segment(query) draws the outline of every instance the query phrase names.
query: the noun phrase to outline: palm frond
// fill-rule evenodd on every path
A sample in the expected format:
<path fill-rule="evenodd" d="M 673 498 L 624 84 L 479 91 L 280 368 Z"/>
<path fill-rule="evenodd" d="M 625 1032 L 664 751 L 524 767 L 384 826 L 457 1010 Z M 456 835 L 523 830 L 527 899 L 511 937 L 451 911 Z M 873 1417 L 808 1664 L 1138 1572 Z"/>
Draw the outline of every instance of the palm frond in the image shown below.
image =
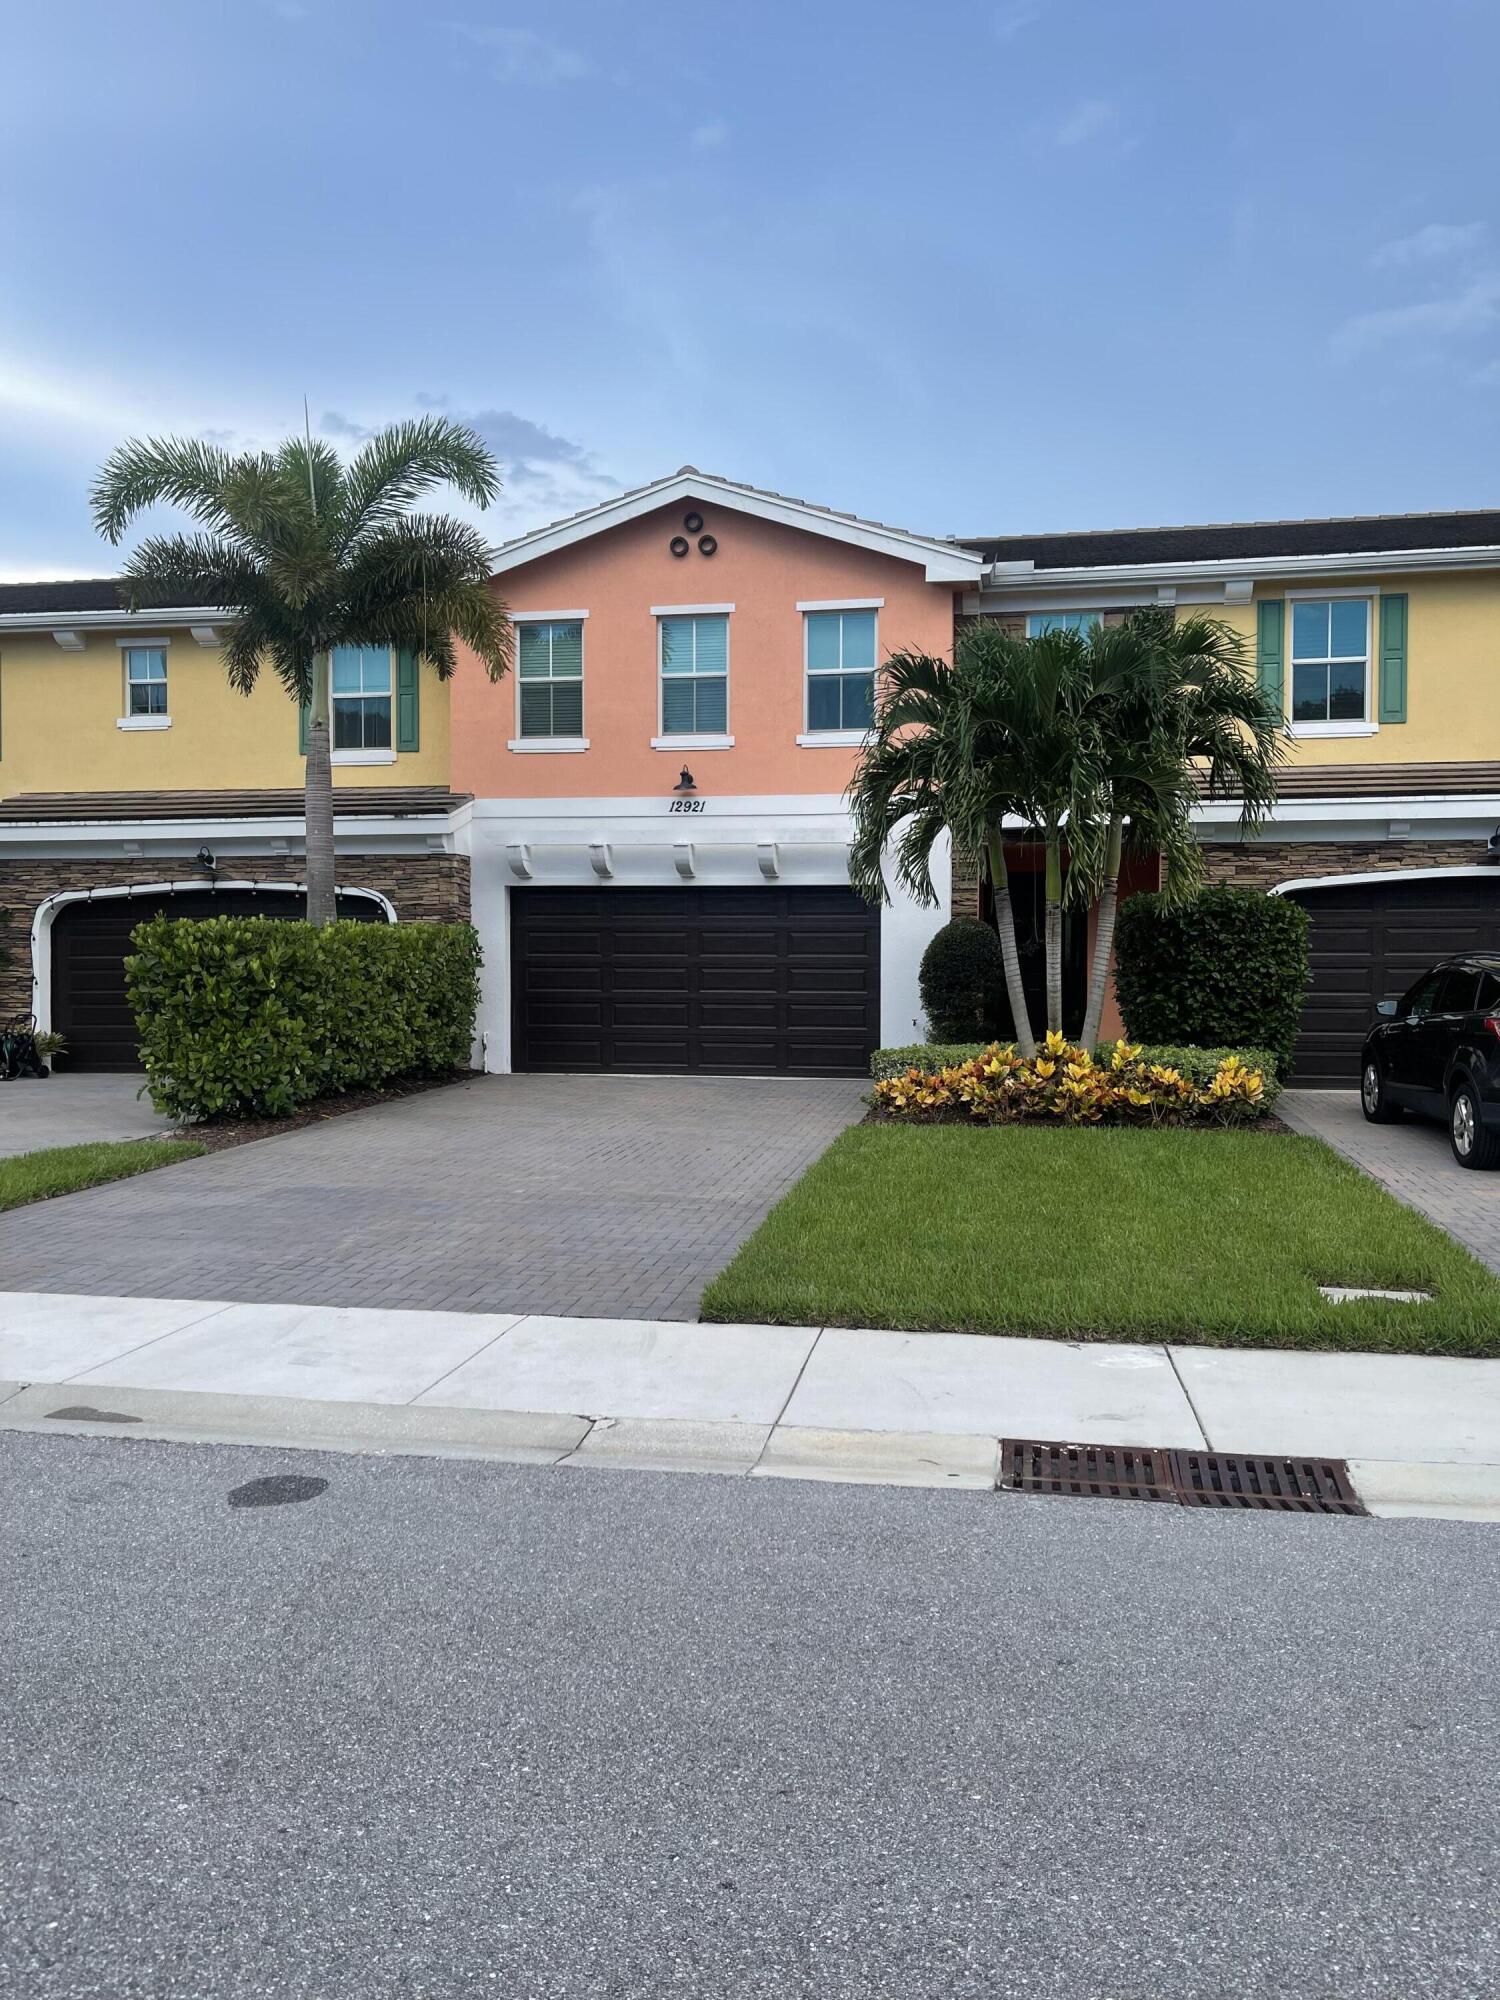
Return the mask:
<path fill-rule="evenodd" d="M 131 441 L 118 448 L 104 464 L 91 490 L 90 501 L 95 527 L 110 542 L 117 545 L 135 514 L 162 501 L 182 507 L 207 526 L 223 527 L 222 488 L 235 460 L 221 448 L 198 440 L 167 437 Z"/>
<path fill-rule="evenodd" d="M 345 474 L 339 533 L 343 547 L 352 548 L 361 538 L 402 517 L 417 499 L 436 485 L 447 483 L 480 508 L 487 506 L 500 491 L 499 466 L 476 432 L 445 418 L 431 415 L 387 428 L 362 447 Z"/>

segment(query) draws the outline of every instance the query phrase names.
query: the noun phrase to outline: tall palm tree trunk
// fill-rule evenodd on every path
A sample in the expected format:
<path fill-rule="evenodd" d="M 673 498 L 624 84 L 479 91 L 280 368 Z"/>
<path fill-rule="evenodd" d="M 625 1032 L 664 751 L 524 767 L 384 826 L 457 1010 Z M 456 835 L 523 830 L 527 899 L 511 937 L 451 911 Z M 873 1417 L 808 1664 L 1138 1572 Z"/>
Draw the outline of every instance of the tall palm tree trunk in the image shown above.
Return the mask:
<path fill-rule="evenodd" d="M 312 672 L 312 696 L 308 720 L 305 774 L 305 856 L 308 922 L 315 926 L 325 926 L 336 918 L 333 800 L 331 765 L 330 696 L 331 652 L 314 657 Z"/>
<path fill-rule="evenodd" d="M 1002 832 L 996 828 L 987 837 L 987 853 L 997 929 L 1001 948 L 1007 995 L 1010 1007 L 1017 1049 L 1024 1059 L 1035 1055 L 1035 1042 L 1030 1023 L 1017 945 L 1014 916 Z"/>
<path fill-rule="evenodd" d="M 1089 989 L 1081 1041 L 1083 1048 L 1093 1050 L 1098 1044 L 1118 906 L 1118 883 L 1122 860 L 1123 818 L 1117 813 L 1111 816 L 1108 829 L 1104 878 L 1097 906 L 1097 922 Z"/>
<path fill-rule="evenodd" d="M 1046 832 L 1045 913 L 1044 938 L 1045 943 L 1047 1028 L 1049 1033 L 1062 1030 L 1062 894 L 1063 886 L 1060 830 L 1049 826 Z"/>

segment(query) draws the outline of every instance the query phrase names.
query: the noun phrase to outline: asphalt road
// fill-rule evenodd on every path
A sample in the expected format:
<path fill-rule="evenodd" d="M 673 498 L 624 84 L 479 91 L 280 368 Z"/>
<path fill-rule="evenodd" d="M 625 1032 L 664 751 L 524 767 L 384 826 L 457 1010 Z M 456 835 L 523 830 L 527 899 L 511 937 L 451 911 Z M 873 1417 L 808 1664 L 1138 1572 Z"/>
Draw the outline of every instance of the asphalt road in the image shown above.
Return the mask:
<path fill-rule="evenodd" d="M 0 1988 L 32 1999 L 385 2000 L 385 1996 L 726 1996 L 1142 2000 L 1147 1996 L 1471 1996 L 1499 1988 L 1496 1636 L 1500 1531 L 1480 1526 L 1201 1514 L 1125 1504 L 7 1435 L 0 1439 Z M 328 1490 L 302 1505 L 232 1509 L 229 1490 L 280 1471 L 324 1476 Z"/>

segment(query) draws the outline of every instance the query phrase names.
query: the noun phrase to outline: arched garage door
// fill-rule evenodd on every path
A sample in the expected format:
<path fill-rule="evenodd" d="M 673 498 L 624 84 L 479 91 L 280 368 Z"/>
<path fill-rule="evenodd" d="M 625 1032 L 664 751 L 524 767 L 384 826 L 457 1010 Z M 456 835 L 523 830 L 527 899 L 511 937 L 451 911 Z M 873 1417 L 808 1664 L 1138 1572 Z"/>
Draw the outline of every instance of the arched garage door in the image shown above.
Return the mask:
<path fill-rule="evenodd" d="M 67 1039 L 67 1070 L 120 1071 L 138 1067 L 138 1035 L 127 999 L 124 964 L 135 927 L 158 913 L 183 918 L 254 915 L 296 920 L 305 916 L 305 897 L 291 890 L 207 888 L 107 897 L 61 905 L 51 925 L 52 1026 Z M 384 920 L 385 906 L 370 896 L 340 894 L 338 912 L 341 919 Z"/>
<path fill-rule="evenodd" d="M 1500 949 L 1500 870 L 1442 875 L 1398 874 L 1298 889 L 1288 892 L 1310 911 L 1311 980 L 1291 1081 L 1309 1088 L 1356 1088 L 1360 1047 L 1382 997 L 1403 993 L 1424 970 L 1443 957 L 1465 951 Z"/>

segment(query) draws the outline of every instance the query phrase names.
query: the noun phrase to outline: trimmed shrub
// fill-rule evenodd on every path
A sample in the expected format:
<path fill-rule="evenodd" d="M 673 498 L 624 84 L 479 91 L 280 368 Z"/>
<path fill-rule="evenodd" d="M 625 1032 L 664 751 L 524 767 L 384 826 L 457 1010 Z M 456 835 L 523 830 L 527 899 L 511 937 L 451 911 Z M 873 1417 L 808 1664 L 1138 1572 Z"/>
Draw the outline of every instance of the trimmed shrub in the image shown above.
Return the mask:
<path fill-rule="evenodd" d="M 1218 1048 L 1253 1045 L 1273 1050 L 1280 1069 L 1287 1068 L 1296 1042 L 1309 975 L 1307 910 L 1289 899 L 1228 886 L 1207 888 L 1185 905 L 1170 909 L 1154 891 L 1133 896 L 1120 905 L 1115 940 L 1117 997 L 1128 1034 L 1144 1043 Z"/>
<path fill-rule="evenodd" d="M 1233 1055 L 1225 1057 L 1206 1081 L 1197 1084 L 1176 1067 L 1149 1062 L 1142 1051 L 1122 1041 L 1095 1057 L 1053 1030 L 1034 1058 L 1022 1059 L 1014 1048 L 994 1044 L 966 1063 L 925 1074 L 916 1070 L 876 1083 L 875 1106 L 889 1117 L 909 1122 L 1056 1123 L 1071 1125 L 1239 1125 L 1265 1114 L 1266 1078 Z"/>
<path fill-rule="evenodd" d="M 264 917 L 186 920 L 157 917 L 137 926 L 126 963 L 128 996 L 142 1037 L 141 1053 L 152 1101 L 166 1115 L 189 1119 L 284 1116 L 316 1098 L 407 1078 L 445 1074 L 468 1064 L 478 1000 L 479 944 L 470 925 L 336 923 L 322 928 Z"/>
<path fill-rule="evenodd" d="M 1276 1074 L 1276 1053 L 1264 1048 L 1201 1048 L 1145 1044 L 1135 1050 L 1141 1062 L 1153 1066 L 1178 1069 L 1195 1087 L 1206 1087 L 1226 1062 L 1234 1062 L 1248 1069 L 1261 1071 L 1264 1081 L 1262 1111 L 1270 1111 L 1282 1089 Z M 914 1070 L 928 1074 L 970 1063 L 990 1045 L 969 1043 L 965 1044 L 920 1044 L 877 1049 L 871 1059 L 871 1074 L 877 1082 L 903 1076 Z M 1094 1061 L 1103 1067 L 1111 1063 L 1117 1044 L 1103 1043 L 1094 1052 Z"/>
<path fill-rule="evenodd" d="M 919 971 L 919 990 L 931 1035 L 939 1042 L 983 1035 L 995 1029 L 997 1001 L 1004 989 L 1004 967 L 998 935 L 986 924 L 975 918 L 959 917 L 949 921 L 935 933 L 924 952 Z"/>

